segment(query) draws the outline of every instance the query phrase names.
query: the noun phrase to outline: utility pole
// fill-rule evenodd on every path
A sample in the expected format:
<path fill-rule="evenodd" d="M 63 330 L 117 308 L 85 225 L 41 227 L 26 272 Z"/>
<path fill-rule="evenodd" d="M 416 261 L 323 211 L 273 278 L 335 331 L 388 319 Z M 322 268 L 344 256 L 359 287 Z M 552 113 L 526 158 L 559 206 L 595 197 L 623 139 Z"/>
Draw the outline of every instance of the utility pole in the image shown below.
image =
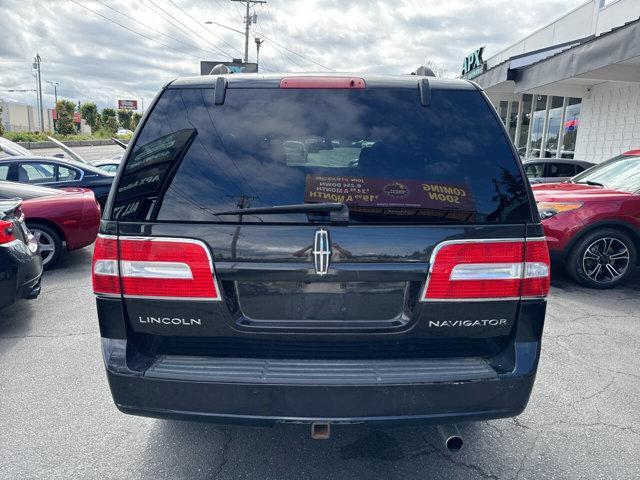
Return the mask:
<path fill-rule="evenodd" d="M 41 72 L 40 68 L 41 58 L 38 52 L 34 60 L 33 67 L 37 73 L 38 97 L 38 106 L 40 122 L 41 131 L 44 131 L 44 125 L 43 108 L 42 95 L 41 76 Z"/>
<path fill-rule="evenodd" d="M 55 101 L 54 106 L 54 111 L 56 111 L 56 118 L 57 116 L 57 104 L 58 100 L 57 93 L 57 87 L 60 85 L 59 82 L 47 81 L 47 83 L 51 84 L 54 88 L 54 97 Z M 54 133 L 57 133 L 57 128 L 56 123 L 57 125 L 57 120 L 53 121 Z"/>
<path fill-rule="evenodd" d="M 244 3 L 246 7 L 245 22 L 245 41 L 244 62 L 247 63 L 249 62 L 249 31 L 251 23 L 257 23 L 257 15 L 250 16 L 250 7 L 254 4 L 265 4 L 268 2 L 265 0 L 232 0 L 230 1 Z"/>

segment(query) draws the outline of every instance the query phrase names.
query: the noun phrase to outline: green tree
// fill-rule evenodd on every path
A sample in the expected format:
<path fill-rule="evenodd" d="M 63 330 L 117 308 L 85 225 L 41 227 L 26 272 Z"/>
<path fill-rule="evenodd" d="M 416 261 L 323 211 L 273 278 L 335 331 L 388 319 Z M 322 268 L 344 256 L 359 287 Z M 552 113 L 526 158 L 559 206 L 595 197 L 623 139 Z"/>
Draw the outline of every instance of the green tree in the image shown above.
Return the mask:
<path fill-rule="evenodd" d="M 0 106 L 0 136 L 4 135 L 4 126 L 2 122 L 2 116 L 3 108 L 4 107 Z"/>
<path fill-rule="evenodd" d="M 126 129 L 132 130 L 132 118 L 133 112 L 130 110 L 121 110 L 123 109 L 117 111 L 118 120 L 120 127 Z"/>
<path fill-rule="evenodd" d="M 100 125 L 100 120 L 97 107 L 94 102 L 86 102 L 81 105 L 79 109 L 81 116 L 94 132 L 97 131 Z"/>
<path fill-rule="evenodd" d="M 118 121 L 116 115 L 116 110 L 111 108 L 106 108 L 102 110 L 100 121 L 101 128 L 110 134 L 114 134 L 118 129 Z"/>
<path fill-rule="evenodd" d="M 132 126 L 131 130 L 135 130 L 137 127 L 139 123 L 142 118 L 142 114 L 137 112 L 134 112 L 132 118 L 132 122 L 131 126 Z"/>
<path fill-rule="evenodd" d="M 56 123 L 56 127 L 57 133 L 65 135 L 77 133 L 76 127 L 74 122 L 75 104 L 69 100 L 64 99 L 58 101 L 56 105 L 57 118 Z"/>

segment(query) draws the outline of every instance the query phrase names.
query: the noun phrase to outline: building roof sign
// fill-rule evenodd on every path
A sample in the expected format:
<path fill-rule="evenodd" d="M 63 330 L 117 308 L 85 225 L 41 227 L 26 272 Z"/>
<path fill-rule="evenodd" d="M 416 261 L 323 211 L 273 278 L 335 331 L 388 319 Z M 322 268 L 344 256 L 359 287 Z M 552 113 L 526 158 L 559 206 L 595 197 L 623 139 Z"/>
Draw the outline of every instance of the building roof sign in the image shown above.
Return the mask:
<path fill-rule="evenodd" d="M 479 48 L 470 54 L 464 59 L 463 64 L 462 73 L 462 77 L 468 79 L 472 79 L 482 74 L 486 69 L 486 63 L 483 59 L 484 46 Z"/>

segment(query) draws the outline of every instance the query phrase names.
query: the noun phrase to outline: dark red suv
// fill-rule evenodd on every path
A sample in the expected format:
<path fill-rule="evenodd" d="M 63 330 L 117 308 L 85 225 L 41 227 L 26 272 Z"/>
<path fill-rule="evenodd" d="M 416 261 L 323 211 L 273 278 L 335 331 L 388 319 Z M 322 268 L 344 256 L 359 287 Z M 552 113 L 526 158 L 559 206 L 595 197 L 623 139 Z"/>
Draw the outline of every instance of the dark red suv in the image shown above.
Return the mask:
<path fill-rule="evenodd" d="M 593 288 L 610 288 L 622 282 L 638 265 L 637 253 L 640 246 L 640 150 L 631 150 L 591 168 L 564 183 L 535 185 L 533 189 L 547 238 L 552 259 L 563 261 L 570 275 L 579 283 Z"/>

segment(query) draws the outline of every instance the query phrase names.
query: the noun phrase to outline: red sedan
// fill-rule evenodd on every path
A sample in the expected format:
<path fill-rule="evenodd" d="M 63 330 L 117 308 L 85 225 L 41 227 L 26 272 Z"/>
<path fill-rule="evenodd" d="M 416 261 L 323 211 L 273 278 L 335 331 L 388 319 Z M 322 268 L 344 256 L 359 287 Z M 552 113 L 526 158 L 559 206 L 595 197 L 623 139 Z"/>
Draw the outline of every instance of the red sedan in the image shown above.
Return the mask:
<path fill-rule="evenodd" d="M 50 268 L 57 261 L 63 250 L 75 250 L 92 244 L 96 238 L 99 227 L 101 212 L 92 190 L 78 188 L 61 190 L 32 185 L 4 181 L 0 181 L 0 199 L 19 198 L 23 200 L 21 209 L 25 216 L 27 226 L 38 242 L 44 269 Z"/>
<path fill-rule="evenodd" d="M 547 238 L 552 259 L 564 262 L 568 272 L 576 281 L 586 286 L 597 288 L 608 288 L 617 285 L 630 275 L 638 263 L 638 252 L 640 248 L 640 150 L 633 150 L 601 163 L 581 173 L 564 183 L 534 185 L 533 189 Z"/>

